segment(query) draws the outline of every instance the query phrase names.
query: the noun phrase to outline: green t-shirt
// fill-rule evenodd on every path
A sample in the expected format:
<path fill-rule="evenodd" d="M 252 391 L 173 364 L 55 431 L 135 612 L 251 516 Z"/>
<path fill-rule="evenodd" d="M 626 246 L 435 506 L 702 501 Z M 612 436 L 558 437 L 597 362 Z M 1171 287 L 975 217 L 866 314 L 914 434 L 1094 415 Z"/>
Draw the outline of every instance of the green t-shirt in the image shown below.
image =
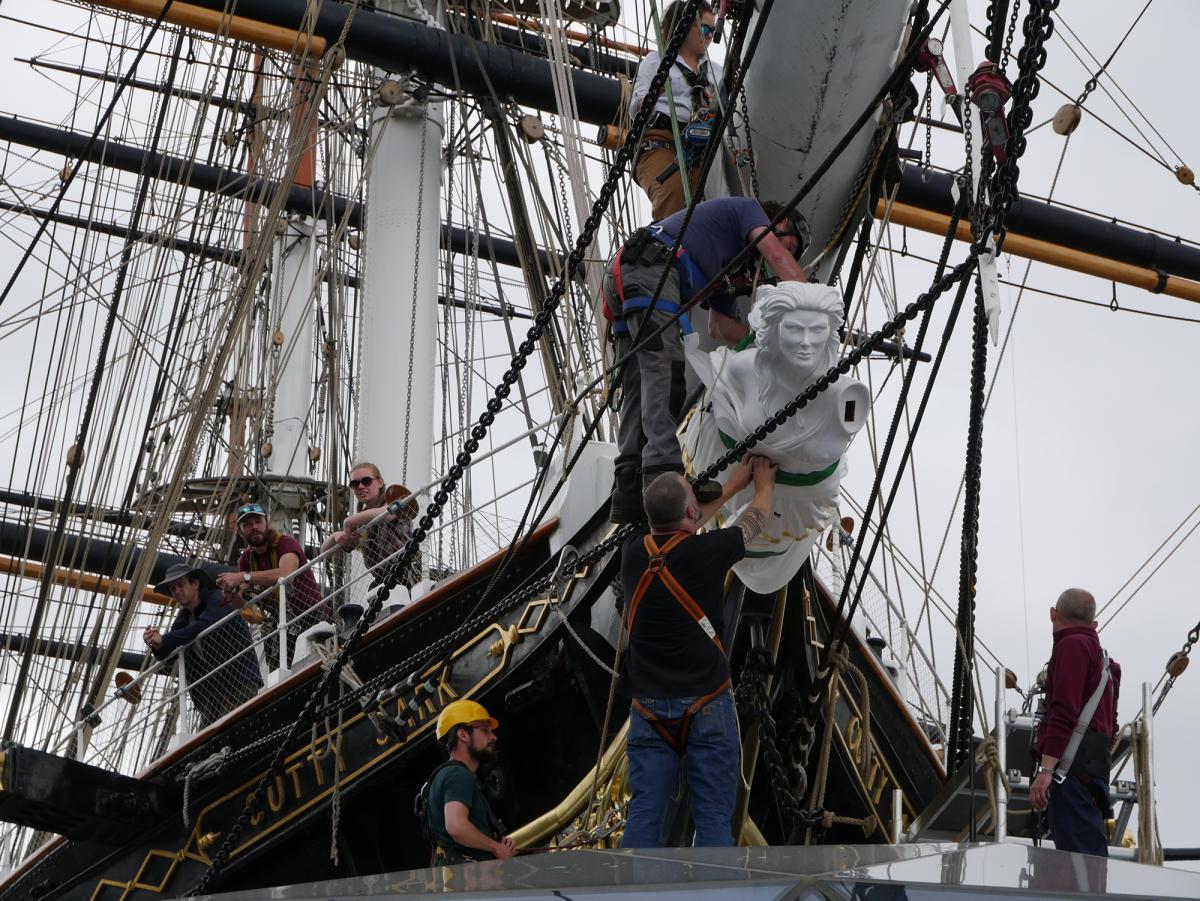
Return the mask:
<path fill-rule="evenodd" d="M 430 832 L 446 850 L 456 851 L 477 860 L 494 859 L 494 855 L 489 851 L 461 846 L 451 838 L 446 830 L 444 810 L 445 804 L 452 801 L 459 801 L 468 807 L 470 822 L 485 836 L 492 836 L 485 799 L 475 777 L 465 765 L 456 763 L 444 767 L 436 774 L 430 786 L 427 813 Z"/>

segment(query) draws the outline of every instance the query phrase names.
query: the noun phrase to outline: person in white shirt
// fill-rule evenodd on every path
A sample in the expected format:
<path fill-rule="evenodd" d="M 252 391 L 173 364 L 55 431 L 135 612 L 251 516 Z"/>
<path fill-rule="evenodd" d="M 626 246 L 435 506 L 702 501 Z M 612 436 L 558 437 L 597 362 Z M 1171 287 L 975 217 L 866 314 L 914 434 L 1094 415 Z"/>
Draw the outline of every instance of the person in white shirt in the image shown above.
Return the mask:
<path fill-rule="evenodd" d="M 711 6 L 703 1 L 670 71 L 671 99 L 664 85 L 639 145 L 634 173 L 636 182 L 646 191 L 652 205 L 653 221 L 658 221 L 686 207 L 681 173 L 687 170 L 691 192 L 696 189 L 703 143 L 690 143 L 684 138 L 685 160 L 678 160 L 671 125 L 672 108 L 682 136 L 689 124 L 715 112 L 722 75 L 721 66 L 708 58 L 707 52 L 715 31 L 715 17 Z M 631 97 L 630 115 L 635 117 L 662 59 L 656 50 L 651 50 L 640 63 Z M 668 43 L 685 6 L 684 0 L 675 0 L 665 10 L 661 20 L 664 46 Z M 677 169 L 664 176 L 677 163 Z"/>

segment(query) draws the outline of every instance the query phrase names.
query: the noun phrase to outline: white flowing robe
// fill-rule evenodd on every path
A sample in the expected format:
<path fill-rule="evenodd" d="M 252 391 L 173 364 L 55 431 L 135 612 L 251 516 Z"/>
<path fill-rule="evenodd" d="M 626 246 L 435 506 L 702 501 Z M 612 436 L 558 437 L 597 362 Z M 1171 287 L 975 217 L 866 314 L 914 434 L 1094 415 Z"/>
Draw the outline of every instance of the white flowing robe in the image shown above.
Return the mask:
<path fill-rule="evenodd" d="M 786 585 L 797 573 L 818 537 L 834 518 L 840 484 L 847 468 L 843 456 L 854 434 L 864 425 L 870 404 L 869 392 L 862 383 L 843 376 L 751 450 L 779 464 L 771 514 L 761 533 L 747 547 L 747 556 L 733 568 L 744 584 L 756 593 L 772 593 Z M 710 353 L 700 349 L 697 334 L 684 338 L 685 357 L 707 388 L 703 403 L 688 423 L 682 442 L 685 463 L 692 474 L 703 470 L 778 411 L 763 409 L 754 363 L 758 350 L 752 347 L 736 353 L 724 347 Z M 733 496 L 723 510 L 732 519 L 753 500 L 753 485 Z M 801 384 L 787 390 L 790 398 L 800 393 L 807 385 Z"/>

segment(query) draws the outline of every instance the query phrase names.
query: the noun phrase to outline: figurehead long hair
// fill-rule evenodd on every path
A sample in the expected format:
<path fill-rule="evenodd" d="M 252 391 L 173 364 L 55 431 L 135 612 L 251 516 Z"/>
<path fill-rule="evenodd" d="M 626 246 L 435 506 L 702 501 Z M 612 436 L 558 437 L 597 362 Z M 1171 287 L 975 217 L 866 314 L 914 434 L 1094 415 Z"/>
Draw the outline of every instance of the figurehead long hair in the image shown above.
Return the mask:
<path fill-rule="evenodd" d="M 759 388 L 759 399 L 766 408 L 770 391 L 782 370 L 786 371 L 786 362 L 781 359 L 778 335 L 778 325 L 787 314 L 799 311 L 820 312 L 829 318 L 830 334 L 825 347 L 814 362 L 814 375 L 822 375 L 836 364 L 840 340 L 838 331 L 843 323 L 843 301 L 840 293 L 830 285 L 783 281 L 776 286 L 765 285 L 758 289 L 755 302 L 747 317 L 749 326 L 753 330 L 758 349 L 754 362 Z M 806 385 L 796 385 L 796 393 L 800 392 Z"/>

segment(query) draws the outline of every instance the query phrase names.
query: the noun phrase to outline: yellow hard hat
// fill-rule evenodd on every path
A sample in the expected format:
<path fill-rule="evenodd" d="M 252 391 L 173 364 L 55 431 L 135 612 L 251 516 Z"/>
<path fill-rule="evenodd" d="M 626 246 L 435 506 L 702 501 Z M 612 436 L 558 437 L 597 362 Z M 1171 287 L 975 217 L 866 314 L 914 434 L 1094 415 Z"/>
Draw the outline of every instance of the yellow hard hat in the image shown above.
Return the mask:
<path fill-rule="evenodd" d="M 496 729 L 499 724 L 480 703 L 467 699 L 461 699 L 452 702 L 445 707 L 440 714 L 437 722 L 436 731 L 437 739 L 442 740 L 454 727 L 475 723 L 486 722 L 492 729 Z"/>

